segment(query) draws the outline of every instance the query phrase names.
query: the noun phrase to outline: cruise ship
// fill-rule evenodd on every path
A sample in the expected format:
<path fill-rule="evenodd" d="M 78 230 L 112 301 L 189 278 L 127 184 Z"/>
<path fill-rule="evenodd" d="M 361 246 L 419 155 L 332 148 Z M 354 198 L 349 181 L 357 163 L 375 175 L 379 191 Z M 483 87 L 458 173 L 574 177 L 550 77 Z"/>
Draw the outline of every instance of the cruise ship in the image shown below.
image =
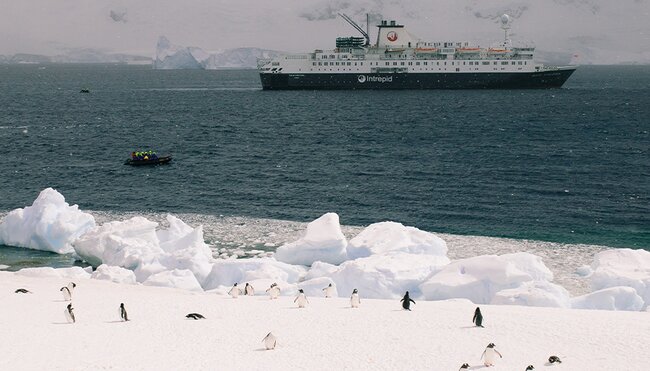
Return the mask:
<path fill-rule="evenodd" d="M 535 47 L 528 45 L 514 46 L 508 36 L 511 21 L 508 15 L 501 16 L 501 27 L 504 31 L 504 40 L 486 48 L 476 47 L 467 42 L 425 42 L 408 32 L 404 25 L 384 20 L 379 23 L 376 43 L 371 45 L 368 31 L 364 30 L 347 15 L 338 14 L 364 36 L 336 38 L 336 48 L 332 50 L 316 50 L 310 53 L 282 55 L 276 58 L 259 60 L 258 65 L 263 90 L 318 89 L 523 89 L 560 88 L 576 69 L 576 66 L 547 66 L 534 61 Z"/>

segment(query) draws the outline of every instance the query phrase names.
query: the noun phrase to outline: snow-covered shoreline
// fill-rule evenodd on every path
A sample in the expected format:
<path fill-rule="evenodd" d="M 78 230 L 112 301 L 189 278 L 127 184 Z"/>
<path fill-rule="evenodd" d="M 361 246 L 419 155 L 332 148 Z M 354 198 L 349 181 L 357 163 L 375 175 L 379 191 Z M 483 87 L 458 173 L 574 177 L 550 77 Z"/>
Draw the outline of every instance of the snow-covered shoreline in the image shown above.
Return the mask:
<path fill-rule="evenodd" d="M 645 309 L 650 301 L 650 252 L 642 250 L 618 249 L 602 251 L 594 255 L 591 265 L 574 266 L 571 273 L 591 285 L 585 296 L 572 293 L 555 280 L 555 275 L 544 262 L 550 255 L 537 255 L 522 251 L 499 254 L 480 254 L 481 246 L 472 247 L 477 255 L 451 260 L 446 241 L 434 234 L 394 222 L 374 223 L 356 233 L 352 239 L 343 234 L 337 213 L 328 213 L 306 225 L 301 237 L 278 247 L 275 256 L 261 250 L 259 257 L 236 259 L 217 259 L 204 239 L 202 226 L 192 227 L 175 216 L 168 215 L 163 226 L 140 216 L 97 224 L 93 216 L 69 205 L 56 190 L 44 189 L 32 205 L 7 214 L 0 223 L 0 243 L 63 253 L 71 251 L 98 269 L 91 277 L 115 282 L 180 288 L 197 292 L 228 289 L 233 283 L 249 283 L 262 290 L 275 281 L 289 296 L 302 288 L 310 295 L 316 295 L 324 285 L 335 284 L 339 296 L 345 297 L 356 287 L 366 298 L 396 299 L 409 290 L 414 298 L 434 301 L 455 298 L 469 299 L 478 304 L 500 304 L 568 308 L 601 309 L 638 311 Z M 18 272 L 24 274 L 41 274 L 38 269 L 28 269 Z M 559 264 L 572 264 L 564 259 Z"/>
<path fill-rule="evenodd" d="M 0 272 L 0 312 L 4 319 L 0 333 L 0 352 L 3 356 L 2 369 L 15 370 L 78 370 L 101 369 L 130 370 L 202 370 L 225 369 L 268 370 L 295 369 L 324 370 L 339 369 L 362 370 L 457 370 L 465 361 L 474 369 L 484 369 L 481 354 L 488 343 L 493 342 L 503 356 L 491 370 L 523 370 L 530 364 L 537 370 L 544 369 L 550 355 L 558 355 L 564 363 L 548 367 L 560 370 L 642 370 L 650 360 L 646 347 L 650 337 L 650 323 L 647 312 L 623 312 L 508 306 L 481 305 L 485 328 L 473 327 L 472 316 L 476 305 L 465 299 L 438 301 L 417 301 L 410 312 L 401 310 L 399 300 L 366 300 L 361 292 L 361 308 L 351 309 L 348 297 L 326 299 L 321 296 L 308 296 L 310 302 L 305 309 L 298 309 L 289 294 L 271 301 L 261 289 L 256 296 L 233 299 L 219 291 L 196 293 L 178 289 L 128 285 L 72 276 L 73 270 L 60 270 L 61 276 L 23 275 L 18 273 Z M 63 314 L 66 304 L 58 289 L 72 280 L 77 284 L 72 300 L 77 322 L 68 325 Z M 270 330 L 278 337 L 278 348 L 265 351 L 261 340 Z M 118 313 L 119 303 L 125 303 L 131 321 L 121 323 Z M 185 315 L 192 312 L 202 313 L 207 319 L 198 321 L 188 320 Z M 16 288 L 27 288 L 31 294 L 15 294 Z"/>

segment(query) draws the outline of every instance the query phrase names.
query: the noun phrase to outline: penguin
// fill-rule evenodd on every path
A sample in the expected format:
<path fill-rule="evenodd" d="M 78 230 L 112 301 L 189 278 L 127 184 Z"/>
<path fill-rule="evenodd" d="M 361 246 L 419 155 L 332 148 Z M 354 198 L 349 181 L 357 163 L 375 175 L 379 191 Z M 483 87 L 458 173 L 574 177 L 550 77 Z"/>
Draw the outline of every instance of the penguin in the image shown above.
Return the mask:
<path fill-rule="evenodd" d="M 228 293 L 233 298 L 238 298 L 238 296 L 242 293 L 240 288 L 236 286 L 238 285 L 236 282 Z"/>
<path fill-rule="evenodd" d="M 530 371 L 534 370 L 534 366 L 530 365 L 524 370 L 526 371 Z"/>
<path fill-rule="evenodd" d="M 15 290 L 15 293 L 32 293 L 28 290 L 23 288 L 20 288 Z"/>
<path fill-rule="evenodd" d="M 305 308 L 306 304 L 308 304 L 309 303 L 304 293 L 303 289 L 299 289 L 299 292 L 297 297 L 295 298 L 294 303 L 297 303 L 299 308 Z"/>
<path fill-rule="evenodd" d="M 475 310 L 472 322 L 478 327 L 483 327 L 482 323 L 483 319 L 483 317 L 482 315 L 479 307 L 478 306 Z"/>
<path fill-rule="evenodd" d="M 558 356 L 557 356 L 551 355 L 548 360 L 550 364 L 557 363 L 562 363 L 562 362 Z"/>
<path fill-rule="evenodd" d="M 358 290 L 355 288 L 352 293 L 351 298 L 351 307 L 354 308 L 358 308 L 360 304 L 360 298 L 358 294 Z"/>
<path fill-rule="evenodd" d="M 244 290 L 245 295 L 250 296 L 254 296 L 254 290 L 253 286 L 248 283 L 246 283 Z"/>
<path fill-rule="evenodd" d="M 76 287 L 76 284 L 73 282 L 69 282 L 67 286 L 70 292 L 72 293 Z"/>
<path fill-rule="evenodd" d="M 414 305 L 415 304 L 415 300 L 414 302 L 409 296 L 409 292 L 407 290 L 404 296 L 401 300 L 403 309 L 406 310 L 410 311 L 410 305 L 411 301 Z"/>
<path fill-rule="evenodd" d="M 129 321 L 126 309 L 125 308 L 124 303 L 121 303 L 119 307 L 119 311 L 121 320 L 124 321 Z"/>
<path fill-rule="evenodd" d="M 325 298 L 330 298 L 333 296 L 334 292 L 334 288 L 331 283 L 326 287 L 321 290 L 324 291 L 325 295 Z"/>
<path fill-rule="evenodd" d="M 66 319 L 68 322 L 69 323 L 74 323 L 76 322 L 75 317 L 73 310 L 72 303 L 68 304 L 65 311 L 64 312 Z"/>
<path fill-rule="evenodd" d="M 273 332 L 269 332 L 264 338 L 262 341 L 264 343 L 267 350 L 272 350 L 276 347 L 277 343 L 277 339 L 276 338 L 272 333 Z"/>
<path fill-rule="evenodd" d="M 61 291 L 63 295 L 64 301 L 71 301 L 71 298 L 72 294 L 68 287 L 63 286 L 60 290 Z"/>
<path fill-rule="evenodd" d="M 281 291 L 277 283 L 272 283 L 274 284 L 271 284 L 270 288 L 265 291 L 268 292 L 270 296 L 270 299 L 277 299 L 280 294 Z"/>
<path fill-rule="evenodd" d="M 186 315 L 186 318 L 191 319 L 197 320 L 201 319 L 205 319 L 206 318 L 202 315 L 198 313 L 191 313 Z"/>
<path fill-rule="evenodd" d="M 459 371 L 464 370 L 470 369 L 468 368 L 470 367 L 468 363 L 464 363 L 464 365 L 463 363 L 459 369 Z"/>
<path fill-rule="evenodd" d="M 484 364 L 486 367 L 489 366 L 494 366 L 494 363 L 497 355 L 501 358 L 503 358 L 501 354 L 495 349 L 495 344 L 493 343 L 489 343 L 483 353 L 481 357 L 482 358 L 484 359 Z"/>

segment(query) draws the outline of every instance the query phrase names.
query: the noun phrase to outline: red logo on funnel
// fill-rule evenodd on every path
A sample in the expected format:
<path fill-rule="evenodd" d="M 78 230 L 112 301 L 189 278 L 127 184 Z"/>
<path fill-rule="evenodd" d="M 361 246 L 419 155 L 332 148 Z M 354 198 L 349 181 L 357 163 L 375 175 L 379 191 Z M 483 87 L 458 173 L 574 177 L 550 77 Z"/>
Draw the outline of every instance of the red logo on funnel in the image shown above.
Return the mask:
<path fill-rule="evenodd" d="M 396 32 L 392 31 L 387 34 L 387 39 L 392 42 L 396 41 L 398 38 L 398 36 Z"/>

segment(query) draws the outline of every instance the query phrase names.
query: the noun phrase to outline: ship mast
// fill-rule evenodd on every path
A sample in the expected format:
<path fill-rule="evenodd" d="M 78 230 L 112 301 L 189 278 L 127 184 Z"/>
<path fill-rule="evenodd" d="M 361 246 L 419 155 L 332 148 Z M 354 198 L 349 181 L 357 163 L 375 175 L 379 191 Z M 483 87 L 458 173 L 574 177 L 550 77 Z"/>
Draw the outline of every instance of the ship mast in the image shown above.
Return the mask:
<path fill-rule="evenodd" d="M 338 13 L 339 17 L 340 16 L 364 36 L 366 40 L 365 46 L 369 46 L 370 44 L 370 40 L 369 33 L 365 31 L 355 22 L 348 16 L 347 15 L 342 13 Z M 369 17 L 368 14 L 367 17 Z"/>

